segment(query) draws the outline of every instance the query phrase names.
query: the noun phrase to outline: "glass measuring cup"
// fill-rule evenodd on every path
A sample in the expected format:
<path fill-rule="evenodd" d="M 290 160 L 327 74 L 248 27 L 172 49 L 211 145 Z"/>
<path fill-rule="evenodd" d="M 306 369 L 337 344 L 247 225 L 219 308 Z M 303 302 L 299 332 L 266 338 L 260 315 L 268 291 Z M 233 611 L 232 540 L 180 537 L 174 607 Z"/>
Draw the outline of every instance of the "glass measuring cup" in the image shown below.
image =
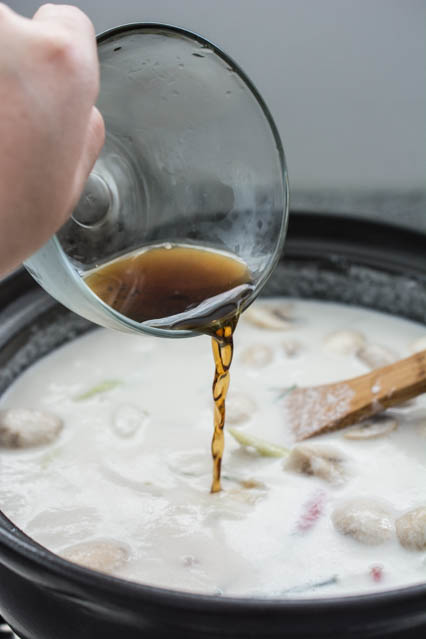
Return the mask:
<path fill-rule="evenodd" d="M 124 254 L 154 245 L 174 243 L 205 248 L 237 256 L 249 267 L 253 285 L 251 292 L 241 303 L 241 311 L 255 298 L 275 266 L 284 242 L 288 209 L 288 187 L 284 155 L 278 132 L 263 100 L 241 69 L 217 47 L 199 36 L 177 27 L 149 23 L 127 25 L 110 30 L 98 37 L 101 84 L 98 106 L 106 124 L 106 142 L 73 215 L 54 237 L 25 262 L 25 266 L 42 287 L 65 306 L 99 325 L 128 332 L 145 332 L 164 337 L 183 337 L 191 335 L 192 331 L 164 328 L 153 322 L 137 322 L 123 315 L 96 296 L 84 281 L 85 273 Z"/>

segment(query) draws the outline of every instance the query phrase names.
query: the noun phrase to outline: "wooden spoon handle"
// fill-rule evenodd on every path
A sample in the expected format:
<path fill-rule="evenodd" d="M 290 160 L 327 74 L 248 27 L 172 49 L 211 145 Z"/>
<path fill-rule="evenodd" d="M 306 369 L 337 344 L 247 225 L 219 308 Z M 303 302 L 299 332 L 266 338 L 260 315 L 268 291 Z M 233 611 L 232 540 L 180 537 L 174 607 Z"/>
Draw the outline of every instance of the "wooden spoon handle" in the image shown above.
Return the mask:
<path fill-rule="evenodd" d="M 375 414 L 390 406 L 402 403 L 411 399 L 426 391 L 426 351 L 422 351 L 388 366 L 375 370 L 370 373 L 346 382 L 351 388 L 355 394 L 351 402 L 350 413 L 356 413 L 356 419 L 361 419 Z"/>
<path fill-rule="evenodd" d="M 381 412 L 392 405 L 400 404 L 426 392 L 426 351 L 422 351 L 395 363 L 350 380 L 309 388 L 296 389 L 285 400 L 288 420 L 297 440 L 302 440 L 320 434 L 348 426 Z"/>

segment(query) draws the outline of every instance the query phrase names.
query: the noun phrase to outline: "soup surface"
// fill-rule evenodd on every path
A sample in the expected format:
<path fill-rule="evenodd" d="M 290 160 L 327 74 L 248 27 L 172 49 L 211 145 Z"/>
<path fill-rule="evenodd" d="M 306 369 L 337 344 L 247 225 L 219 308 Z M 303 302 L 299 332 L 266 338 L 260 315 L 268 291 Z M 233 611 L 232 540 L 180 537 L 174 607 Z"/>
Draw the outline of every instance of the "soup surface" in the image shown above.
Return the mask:
<path fill-rule="evenodd" d="M 309 597 L 365 593 L 426 582 L 426 396 L 387 412 L 386 417 L 294 445 L 285 408 L 286 396 L 296 386 L 314 385 L 354 377 L 425 347 L 426 327 L 364 309 L 316 302 L 275 299 L 258 302 L 241 317 L 236 334 L 227 416 L 222 492 L 210 494 L 212 417 L 210 344 L 207 337 L 183 340 L 168 340 L 96 330 L 55 351 L 24 373 L 0 400 L 0 506 L 7 516 L 37 542 L 75 562 L 145 584 L 220 596 Z M 12 410 L 20 408 L 47 412 L 56 417 L 34 414 L 30 433 L 20 432 L 25 415 Z"/>

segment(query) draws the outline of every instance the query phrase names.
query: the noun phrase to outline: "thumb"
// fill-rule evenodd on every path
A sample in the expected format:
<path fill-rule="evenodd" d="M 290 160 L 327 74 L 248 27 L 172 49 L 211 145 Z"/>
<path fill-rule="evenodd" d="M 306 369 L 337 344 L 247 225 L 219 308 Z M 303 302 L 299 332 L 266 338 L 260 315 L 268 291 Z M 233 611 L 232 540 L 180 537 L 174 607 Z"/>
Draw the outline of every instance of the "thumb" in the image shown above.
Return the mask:
<path fill-rule="evenodd" d="M 96 107 L 92 107 L 90 115 L 85 139 L 75 177 L 72 198 L 67 214 L 70 215 L 75 208 L 83 192 L 84 187 L 103 146 L 105 138 L 105 125 L 101 114 Z"/>
<path fill-rule="evenodd" d="M 97 108 L 93 106 L 90 116 L 85 141 L 81 155 L 77 178 L 79 192 L 81 191 L 99 155 L 105 140 L 105 128 L 104 121 L 101 114 Z"/>

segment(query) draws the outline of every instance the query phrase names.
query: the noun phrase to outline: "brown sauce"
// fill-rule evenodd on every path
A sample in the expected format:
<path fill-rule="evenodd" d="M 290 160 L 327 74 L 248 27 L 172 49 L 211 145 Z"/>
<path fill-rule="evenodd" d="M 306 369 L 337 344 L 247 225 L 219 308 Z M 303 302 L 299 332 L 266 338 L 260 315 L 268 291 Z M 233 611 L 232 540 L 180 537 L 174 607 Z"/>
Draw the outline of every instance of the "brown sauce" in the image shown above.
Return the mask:
<path fill-rule="evenodd" d="M 95 269 L 85 276 L 85 282 L 105 303 L 124 315 L 138 322 L 146 322 L 170 329 L 191 329 L 211 336 L 215 368 L 213 387 L 214 413 L 214 430 L 212 443 L 213 477 L 211 492 L 220 492 L 221 465 L 224 447 L 225 402 L 229 383 L 229 371 L 233 354 L 233 337 L 242 302 L 253 290 L 251 275 L 246 265 L 231 255 L 195 247 L 176 245 L 162 245 L 146 249 L 137 253 L 127 254 Z"/>
<path fill-rule="evenodd" d="M 212 339 L 212 345 L 215 367 L 213 386 L 214 416 L 214 430 L 211 448 L 213 461 L 213 478 L 211 488 L 212 493 L 221 491 L 221 466 L 224 448 L 225 403 L 230 380 L 230 373 L 229 371 L 233 355 L 233 334 L 239 317 L 235 317 L 231 320 L 228 320 L 222 327 L 217 329 Z"/>

